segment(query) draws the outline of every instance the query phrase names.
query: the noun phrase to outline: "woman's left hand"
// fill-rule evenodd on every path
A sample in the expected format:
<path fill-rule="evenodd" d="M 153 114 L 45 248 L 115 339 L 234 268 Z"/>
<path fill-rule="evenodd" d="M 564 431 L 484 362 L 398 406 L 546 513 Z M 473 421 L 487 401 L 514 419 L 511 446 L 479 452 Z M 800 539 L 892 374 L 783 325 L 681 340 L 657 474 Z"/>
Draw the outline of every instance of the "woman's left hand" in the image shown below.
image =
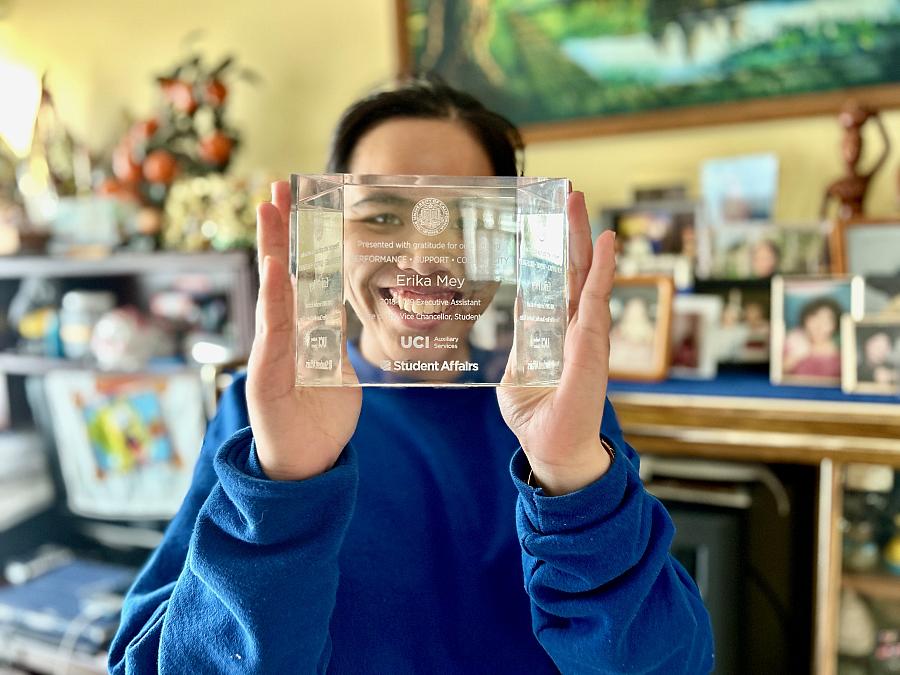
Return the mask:
<path fill-rule="evenodd" d="M 529 387 L 501 386 L 497 388 L 498 401 L 505 421 L 517 437 L 530 462 L 533 478 L 549 495 L 561 495 L 576 491 L 597 480 L 609 468 L 610 458 L 600 442 L 600 431 L 606 395 L 608 376 L 610 316 L 609 301 L 615 274 L 614 234 L 606 231 L 599 236 L 592 252 L 590 228 L 583 192 L 571 192 L 567 204 L 569 228 L 569 321 L 564 346 L 563 370 L 558 387 Z M 510 381 L 515 367 L 512 355 L 503 381 Z"/>

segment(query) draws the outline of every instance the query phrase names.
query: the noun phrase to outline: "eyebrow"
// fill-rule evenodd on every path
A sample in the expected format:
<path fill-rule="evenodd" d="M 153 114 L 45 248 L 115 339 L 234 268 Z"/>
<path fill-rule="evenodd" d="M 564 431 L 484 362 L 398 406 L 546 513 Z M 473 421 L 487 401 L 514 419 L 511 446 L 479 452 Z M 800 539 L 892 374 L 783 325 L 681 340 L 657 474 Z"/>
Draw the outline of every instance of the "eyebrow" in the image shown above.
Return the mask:
<path fill-rule="evenodd" d="M 353 203 L 352 208 L 372 203 L 399 206 L 407 206 L 412 204 L 412 200 L 400 196 L 395 193 L 387 192 L 378 192 L 369 195 Z"/>

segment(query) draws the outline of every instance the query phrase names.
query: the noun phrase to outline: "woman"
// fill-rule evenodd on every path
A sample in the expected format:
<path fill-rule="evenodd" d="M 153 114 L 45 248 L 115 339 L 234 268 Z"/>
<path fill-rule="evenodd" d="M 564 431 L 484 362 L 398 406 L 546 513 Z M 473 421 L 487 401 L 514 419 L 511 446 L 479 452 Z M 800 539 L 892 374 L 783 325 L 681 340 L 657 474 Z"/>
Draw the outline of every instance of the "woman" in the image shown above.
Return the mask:
<path fill-rule="evenodd" d="M 692 579 L 667 553 L 674 530 L 666 510 L 640 485 L 637 454 L 626 444 L 606 396 L 609 321 L 608 301 L 614 271 L 613 238 L 603 235 L 592 250 L 583 194 L 569 196 L 572 302 L 562 382 L 558 388 L 403 389 L 393 388 L 294 388 L 291 283 L 287 271 L 288 184 L 276 183 L 272 202 L 258 207 L 258 242 L 262 271 L 255 340 L 246 376 L 228 390 L 208 431 L 191 490 L 160 545 L 130 591 L 109 660 L 113 673 L 174 672 L 346 673 L 603 672 L 707 673 L 713 665 L 709 619 Z M 345 113 L 336 132 L 328 169 L 374 174 L 515 175 L 522 144 L 514 127 L 470 98 L 439 83 L 416 81 L 358 102 Z M 367 359 L 366 344 L 379 345 L 375 334 L 343 359 L 362 376 L 376 379 L 380 369 Z"/>
<path fill-rule="evenodd" d="M 841 357 L 838 339 L 838 332 L 842 310 L 841 305 L 833 298 L 821 297 L 809 301 L 802 309 L 799 316 L 798 327 L 788 332 L 785 338 L 784 353 L 784 372 L 791 375 L 838 379 L 841 375 Z"/>

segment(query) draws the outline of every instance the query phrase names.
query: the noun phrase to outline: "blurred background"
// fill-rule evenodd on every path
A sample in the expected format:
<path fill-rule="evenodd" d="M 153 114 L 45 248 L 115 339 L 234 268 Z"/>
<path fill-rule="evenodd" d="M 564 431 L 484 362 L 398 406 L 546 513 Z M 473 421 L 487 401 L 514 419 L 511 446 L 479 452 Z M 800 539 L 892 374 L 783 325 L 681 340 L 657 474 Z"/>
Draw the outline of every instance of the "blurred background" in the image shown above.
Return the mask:
<path fill-rule="evenodd" d="M 0 572 L 0 673 L 105 672 L 105 649 L 116 626 L 121 596 L 180 503 L 218 395 L 250 350 L 256 289 L 255 204 L 267 198 L 270 180 L 323 170 L 332 128 L 346 105 L 405 72 L 436 72 L 521 124 L 527 142 L 525 174 L 567 177 L 585 193 L 594 231 L 617 230 L 620 280 L 614 298 L 610 393 L 629 441 L 642 453 L 644 482 L 670 508 L 678 530 L 673 551 L 696 578 L 713 616 L 719 673 L 900 673 L 900 407 L 900 2 L 893 0 L 705 0 L 356 0 L 344 2 L 146 2 L 0 0 Z"/>

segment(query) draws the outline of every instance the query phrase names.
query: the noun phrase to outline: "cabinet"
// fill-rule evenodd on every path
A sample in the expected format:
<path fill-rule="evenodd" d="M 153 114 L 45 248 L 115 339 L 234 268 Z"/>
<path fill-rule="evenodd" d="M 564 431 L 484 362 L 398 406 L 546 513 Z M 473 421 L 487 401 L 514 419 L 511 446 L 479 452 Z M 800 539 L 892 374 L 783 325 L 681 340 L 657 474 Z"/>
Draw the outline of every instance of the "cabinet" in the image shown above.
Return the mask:
<path fill-rule="evenodd" d="M 711 383 L 672 382 L 655 385 L 611 383 L 610 394 L 627 439 L 643 455 L 698 458 L 805 468 L 814 473 L 813 490 L 795 495 L 796 508 L 808 508 L 812 515 L 808 576 L 797 583 L 809 583 L 810 671 L 817 675 L 834 675 L 837 671 L 837 647 L 839 606 L 842 584 L 885 597 L 900 597 L 900 580 L 882 576 L 844 574 L 841 567 L 843 480 L 846 466 L 856 463 L 880 464 L 900 469 L 900 402 L 897 398 L 849 397 L 834 391 L 769 386 L 763 375 L 746 375 Z"/>
<path fill-rule="evenodd" d="M 38 405 L 33 409 L 32 383 L 42 384 L 48 374 L 63 370 L 94 370 L 92 362 L 22 351 L 10 331 L 2 330 L 11 301 L 27 279 L 52 279 L 62 292 L 78 289 L 112 292 L 117 306 L 135 306 L 143 315 L 148 313 L 151 296 L 172 287 L 199 289 L 198 295 L 214 299 L 223 329 L 221 336 L 237 359 L 247 358 L 254 334 L 254 308 L 258 283 L 253 256 L 248 252 L 211 253 L 119 253 L 102 259 L 88 260 L 31 256 L 0 258 L 0 385 L 8 394 L 8 429 L 4 430 L 3 399 L 0 395 L 0 458 L 6 449 L 17 455 L 22 438 L 40 437 L 44 441 L 28 449 L 49 457 L 49 477 L 51 489 L 39 505 L 27 504 L 21 499 L 0 499 L 0 567 L 11 558 L 33 554 L 40 544 L 56 543 L 88 556 L 134 566 L 140 564 L 158 540 L 162 522 L 108 522 L 76 516 L 67 509 L 57 459 L 59 451 L 53 453 L 52 435 L 43 432 Z M 0 669 L 5 662 L 36 672 L 105 673 L 104 654 L 63 659 L 57 650 L 24 636 L 3 634 L 0 625 Z M 200 368 L 182 356 L 150 363 L 143 372 L 160 374 Z M 23 495 L 34 496 L 37 492 L 30 476 L 0 476 L 3 484 L 0 496 L 8 497 L 12 482 L 24 483 Z"/>
<path fill-rule="evenodd" d="M 252 343 L 254 328 L 254 308 L 258 282 L 254 263 L 249 252 L 214 253 L 122 253 L 99 259 L 76 259 L 29 256 L 0 258 L 0 313 L 6 314 L 9 304 L 24 278 L 43 278 L 57 280 L 64 291 L 79 288 L 110 290 L 115 294 L 117 303 L 133 305 L 146 312 L 150 294 L 179 278 L 190 277 L 205 279 L 212 290 L 225 296 L 227 304 L 226 325 L 234 352 L 239 356 L 247 356 Z M 54 357 L 20 353 L 11 345 L 0 351 L 0 376 L 6 375 L 9 381 L 11 414 L 15 427 L 30 424 L 30 413 L 24 403 L 21 383 L 17 378 L 44 374 L 52 370 L 68 368 L 84 368 L 86 363 Z"/>

